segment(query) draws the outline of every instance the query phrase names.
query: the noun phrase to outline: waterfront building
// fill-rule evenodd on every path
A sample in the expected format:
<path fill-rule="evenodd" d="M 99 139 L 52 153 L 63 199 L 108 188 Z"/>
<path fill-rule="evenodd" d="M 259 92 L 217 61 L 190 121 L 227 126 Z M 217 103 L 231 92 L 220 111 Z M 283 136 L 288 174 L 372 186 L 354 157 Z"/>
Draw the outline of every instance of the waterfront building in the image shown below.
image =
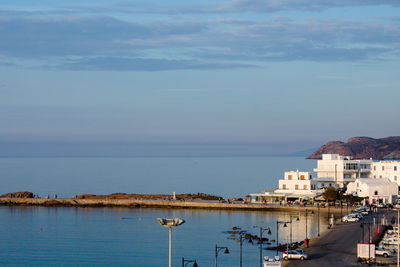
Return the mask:
<path fill-rule="evenodd" d="M 273 190 L 266 190 L 262 193 L 249 194 L 251 202 L 267 202 L 292 201 L 306 199 L 311 199 L 321 194 L 325 188 L 330 187 L 347 189 L 345 187 L 351 184 L 352 189 L 348 191 L 359 196 L 367 197 L 377 200 L 387 200 L 391 198 L 388 192 L 393 193 L 393 183 L 397 184 L 397 191 L 400 187 L 400 161 L 374 161 L 371 159 L 353 159 L 349 156 L 342 156 L 338 154 L 323 154 L 322 159 L 317 161 L 317 166 L 314 170 L 315 173 L 306 171 L 288 171 L 284 173 L 284 178 L 279 180 L 277 189 Z M 359 186 L 355 189 L 354 181 L 358 181 Z M 382 183 L 375 180 L 382 180 Z M 384 190 L 381 188 L 390 188 Z M 373 190 L 375 186 L 377 190 Z M 379 194 L 375 195 L 376 191 Z M 388 180 L 390 184 L 385 181 Z"/>
<path fill-rule="evenodd" d="M 371 165 L 374 161 L 371 159 L 367 159 L 355 160 L 348 156 L 341 156 L 338 154 L 323 154 L 322 159 L 317 161 L 317 168 L 313 170 L 317 173 L 317 179 L 324 178 L 333 178 L 334 182 L 338 184 L 340 187 L 344 187 L 348 183 L 353 181 L 358 178 L 371 178 Z"/>
<path fill-rule="evenodd" d="M 378 179 L 359 178 L 352 182 L 347 185 L 347 189 L 346 194 L 349 194 L 361 197 L 368 198 L 371 203 L 392 203 L 396 201 L 398 192 L 398 184 L 393 182 L 386 178 Z"/>
<path fill-rule="evenodd" d="M 323 178 L 319 179 L 315 178 L 313 173 L 309 172 L 296 170 L 297 171 L 288 171 L 284 173 L 284 178 L 279 180 L 278 185 L 279 183 L 278 189 L 272 190 L 266 190 L 262 193 L 254 193 L 249 195 L 252 202 L 256 202 L 260 203 L 265 202 L 269 203 L 271 202 L 288 201 L 305 200 L 312 199 L 323 192 L 323 189 L 332 186 L 337 188 L 337 185 L 332 178 Z"/>
<path fill-rule="evenodd" d="M 376 161 L 371 164 L 371 174 L 372 178 L 381 179 L 387 178 L 391 181 L 400 185 L 400 161 Z"/>

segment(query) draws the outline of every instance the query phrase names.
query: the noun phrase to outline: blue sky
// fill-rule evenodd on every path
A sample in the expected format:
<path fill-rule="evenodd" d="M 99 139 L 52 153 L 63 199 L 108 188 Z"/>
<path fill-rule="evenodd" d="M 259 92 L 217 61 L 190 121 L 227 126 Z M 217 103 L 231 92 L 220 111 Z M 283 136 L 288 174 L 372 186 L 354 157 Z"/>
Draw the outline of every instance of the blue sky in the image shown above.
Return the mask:
<path fill-rule="evenodd" d="M 385 137 L 399 134 L 399 124 L 400 2 L 396 0 L 339 0 L 332 2 L 320 0 L 304 0 L 144 1 L 109 0 L 105 1 L 2 1 L 0 5 L 0 142 L 125 142 L 148 143 L 233 143 L 269 144 L 278 152 L 278 144 L 294 151 L 318 146 L 330 140 L 344 140 L 353 136 Z"/>

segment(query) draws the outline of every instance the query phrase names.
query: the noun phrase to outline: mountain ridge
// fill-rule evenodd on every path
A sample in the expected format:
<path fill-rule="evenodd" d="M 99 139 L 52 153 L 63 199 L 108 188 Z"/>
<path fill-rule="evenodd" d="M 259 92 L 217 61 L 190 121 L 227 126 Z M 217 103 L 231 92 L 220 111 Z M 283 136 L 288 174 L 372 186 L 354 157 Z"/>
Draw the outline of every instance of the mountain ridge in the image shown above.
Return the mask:
<path fill-rule="evenodd" d="M 370 158 L 378 160 L 391 159 L 400 159 L 400 136 L 391 136 L 383 138 L 375 138 L 363 136 L 358 137 L 352 137 L 347 140 L 347 142 L 337 141 L 332 141 L 327 143 L 323 145 L 316 151 L 307 157 L 307 159 L 321 159 L 323 154 L 338 154 L 344 156 L 351 156 L 355 159 L 366 159 Z"/>

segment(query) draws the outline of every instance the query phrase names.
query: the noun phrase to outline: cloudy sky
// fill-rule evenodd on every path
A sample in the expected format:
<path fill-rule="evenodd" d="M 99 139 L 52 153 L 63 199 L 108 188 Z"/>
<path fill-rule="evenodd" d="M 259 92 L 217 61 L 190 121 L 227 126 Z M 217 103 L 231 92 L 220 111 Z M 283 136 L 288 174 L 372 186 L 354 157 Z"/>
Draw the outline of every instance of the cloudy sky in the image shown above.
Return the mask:
<path fill-rule="evenodd" d="M 2 0 L 0 6 L 0 142 L 94 142 L 230 144 L 268 144 L 275 149 L 298 150 L 316 147 L 330 140 L 344 140 L 353 136 L 383 137 L 400 134 L 399 114 L 400 46 L 400 2 L 396 0 L 203 0 L 171 1 L 87 0 L 22 0 L 16 1 Z"/>

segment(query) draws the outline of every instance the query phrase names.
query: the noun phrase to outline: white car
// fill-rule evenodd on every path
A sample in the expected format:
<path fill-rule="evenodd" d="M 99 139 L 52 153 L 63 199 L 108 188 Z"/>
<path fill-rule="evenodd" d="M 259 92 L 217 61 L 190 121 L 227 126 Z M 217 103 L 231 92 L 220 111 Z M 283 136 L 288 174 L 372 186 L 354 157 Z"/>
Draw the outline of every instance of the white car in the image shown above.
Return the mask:
<path fill-rule="evenodd" d="M 342 218 L 342 221 L 347 223 L 348 222 L 358 222 L 359 220 L 359 218 L 355 216 L 348 214 L 350 215 L 347 215 Z"/>
<path fill-rule="evenodd" d="M 282 256 L 283 259 L 285 260 L 294 259 L 298 259 L 303 260 L 308 259 L 308 255 L 298 250 L 291 250 L 289 251 L 285 251 Z"/>
<path fill-rule="evenodd" d="M 380 247 L 376 247 L 375 252 L 375 254 L 381 256 L 386 257 L 393 256 L 393 254 L 389 251 L 385 250 L 385 249 Z"/>

